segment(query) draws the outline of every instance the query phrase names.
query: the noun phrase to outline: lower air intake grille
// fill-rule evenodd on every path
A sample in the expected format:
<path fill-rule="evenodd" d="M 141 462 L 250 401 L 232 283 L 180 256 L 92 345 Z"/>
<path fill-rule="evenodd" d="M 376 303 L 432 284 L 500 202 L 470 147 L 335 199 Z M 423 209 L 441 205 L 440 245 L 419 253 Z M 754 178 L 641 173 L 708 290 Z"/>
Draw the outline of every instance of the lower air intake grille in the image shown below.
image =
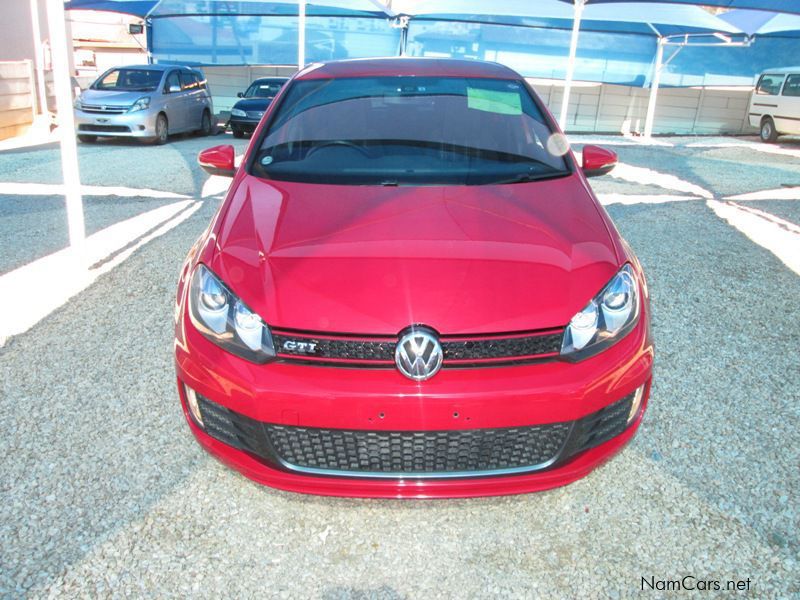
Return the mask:
<path fill-rule="evenodd" d="M 565 423 L 529 427 L 442 431 L 385 432 L 317 429 L 268 425 L 266 430 L 278 456 L 288 464 L 304 468 L 331 471 L 385 474 L 418 474 L 492 471 L 546 465 L 559 453 L 569 434 L 570 425 Z"/>
<path fill-rule="evenodd" d="M 224 443 L 251 454 L 275 467 L 313 474 L 356 477 L 427 478 L 466 477 L 541 470 L 565 461 L 579 453 L 604 443 L 625 430 L 633 394 L 577 421 L 507 428 L 423 431 L 379 431 L 312 428 L 261 423 L 197 395 L 206 433 Z"/>

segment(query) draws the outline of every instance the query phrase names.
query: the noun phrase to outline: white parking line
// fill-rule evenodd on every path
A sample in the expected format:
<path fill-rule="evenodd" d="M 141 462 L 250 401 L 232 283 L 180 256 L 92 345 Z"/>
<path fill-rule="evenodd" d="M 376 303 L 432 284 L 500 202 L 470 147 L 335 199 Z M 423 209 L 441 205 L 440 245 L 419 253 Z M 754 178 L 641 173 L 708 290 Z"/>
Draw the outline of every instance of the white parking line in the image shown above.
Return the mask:
<path fill-rule="evenodd" d="M 755 200 L 800 200 L 800 186 L 796 187 L 790 187 L 759 191 L 726 197 L 726 200 L 742 201 Z"/>
<path fill-rule="evenodd" d="M 0 320 L 0 347 L 10 337 L 24 332 L 93 283 L 100 275 L 109 271 L 122 262 L 141 246 L 168 231 L 189 217 L 201 207 L 203 202 L 188 200 L 163 206 L 115 224 L 87 237 L 82 252 L 67 248 L 34 261 L 0 276 L 0 314 L 14 316 Z"/>
<path fill-rule="evenodd" d="M 796 274 L 800 275 L 800 227 L 763 211 L 731 202 L 724 202 L 708 199 L 707 203 L 714 213 L 753 241 L 771 252 Z"/>
<path fill-rule="evenodd" d="M 172 192 L 156 190 L 145 188 L 132 188 L 121 186 L 101 186 L 81 185 L 81 194 L 87 196 L 145 197 L 157 198 L 176 199 L 189 198 L 189 196 Z M 65 190 L 63 184 L 23 183 L 14 182 L 0 182 L 0 195 L 11 195 L 24 196 L 43 195 L 50 196 L 65 195 Z"/>
<path fill-rule="evenodd" d="M 763 153 L 788 156 L 800 158 L 800 150 L 796 150 L 782 147 L 777 145 L 744 141 L 738 141 L 736 142 L 721 142 L 717 143 L 709 142 L 699 142 L 685 145 L 688 148 L 736 148 L 752 150 Z"/>
<path fill-rule="evenodd" d="M 642 167 L 638 167 L 624 163 L 619 163 L 610 174 L 611 177 L 630 182 L 645 185 L 654 185 L 669 190 L 690 194 L 704 198 L 709 199 L 713 198 L 713 194 L 709 191 L 702 187 L 679 178 L 673 175 L 666 174 L 650 169 Z"/>

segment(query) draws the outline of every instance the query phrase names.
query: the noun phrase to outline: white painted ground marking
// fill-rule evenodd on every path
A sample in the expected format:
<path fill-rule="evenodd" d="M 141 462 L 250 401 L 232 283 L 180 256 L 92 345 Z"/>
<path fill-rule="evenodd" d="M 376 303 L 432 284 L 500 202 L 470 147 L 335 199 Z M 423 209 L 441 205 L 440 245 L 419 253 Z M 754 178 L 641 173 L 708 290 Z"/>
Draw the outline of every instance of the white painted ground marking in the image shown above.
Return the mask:
<path fill-rule="evenodd" d="M 659 195 L 628 194 L 614 193 L 601 193 L 596 195 L 601 203 L 605 205 L 619 204 L 623 205 L 644 204 L 659 204 L 675 202 L 693 201 L 704 200 L 697 196 Z"/>
<path fill-rule="evenodd" d="M 193 214 L 202 205 L 201 201 L 189 200 L 170 204 L 141 214 L 106 228 L 86 238 L 83 255 L 79 255 L 70 247 L 39 259 L 0 276 L 0 314 L 14 316 L 0 320 L 0 347 L 11 336 L 24 332 L 92 284 L 100 275 L 109 271 L 123 261 L 142 245 L 168 231 Z"/>
<path fill-rule="evenodd" d="M 688 148 L 741 148 L 753 150 L 764 153 L 776 155 L 782 155 L 800 158 L 800 150 L 791 149 L 771 144 L 743 141 L 735 142 L 721 142 L 717 143 L 711 142 L 699 142 L 685 145 Z"/>
<path fill-rule="evenodd" d="M 189 198 L 189 196 L 172 192 L 156 190 L 145 188 L 133 188 L 118 186 L 101 186 L 81 185 L 81 195 L 89 196 L 145 197 L 175 199 Z M 65 195 L 64 184 L 19 183 L 9 182 L 0 182 L 0 195 L 17 195 L 22 196 L 45 195 L 50 196 Z"/>
<path fill-rule="evenodd" d="M 666 174 L 646 168 L 633 166 L 625 163 L 619 163 L 609 175 L 614 178 L 644 185 L 654 185 L 666 189 L 694 195 L 703 198 L 709 199 L 713 198 L 713 194 L 709 191 L 697 185 L 681 179 L 673 175 Z"/>
<path fill-rule="evenodd" d="M 770 251 L 790 269 L 800 276 L 800 227 L 792 223 L 760 210 L 730 202 L 724 202 L 708 199 L 707 203 L 714 213 L 754 242 Z"/>
<path fill-rule="evenodd" d="M 202 199 L 203 198 L 222 195 L 228 190 L 232 181 L 231 177 L 225 177 L 216 175 L 212 175 L 204 182 L 201 194 Z"/>
<path fill-rule="evenodd" d="M 770 190 L 766 190 L 748 193 L 727 197 L 724 199 L 737 201 L 760 200 L 800 200 L 800 186 L 796 187 L 789 187 Z"/>

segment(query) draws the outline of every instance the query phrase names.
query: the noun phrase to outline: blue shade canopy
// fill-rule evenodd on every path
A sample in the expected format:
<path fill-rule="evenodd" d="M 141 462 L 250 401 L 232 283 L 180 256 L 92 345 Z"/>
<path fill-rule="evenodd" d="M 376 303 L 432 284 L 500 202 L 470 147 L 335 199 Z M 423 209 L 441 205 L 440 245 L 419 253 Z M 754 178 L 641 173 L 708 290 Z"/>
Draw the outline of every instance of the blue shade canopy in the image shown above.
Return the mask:
<path fill-rule="evenodd" d="M 228 17 L 239 16 L 298 16 L 298 0 L 238 0 L 234 2 L 223 0 L 204 0 L 188 3 L 183 0 L 161 0 L 156 5 L 150 16 L 155 18 L 194 15 L 224 16 Z M 388 16 L 383 4 L 377 0 L 314 0 L 306 2 L 306 15 L 311 16 Z"/>
<path fill-rule="evenodd" d="M 157 4 L 157 0 L 71 0 L 65 3 L 64 9 L 96 10 L 128 14 L 144 18 Z"/>
<path fill-rule="evenodd" d="M 724 14 L 721 18 L 739 28 L 749 35 L 783 37 L 800 37 L 800 16 L 766 11 L 744 10 L 734 10 Z"/>
<path fill-rule="evenodd" d="M 689 5 L 700 5 L 725 8 L 738 9 L 751 9 L 800 14 L 800 0 L 689 0 L 650 0 L 650 2 Z M 643 0 L 586 0 L 586 4 L 615 4 L 639 2 Z M 573 0 L 560 0 L 569 4 L 573 4 Z"/>
<path fill-rule="evenodd" d="M 655 36 L 662 35 L 726 33 L 741 34 L 740 30 L 732 24 L 721 19 L 696 6 L 658 3 L 636 2 L 626 4 L 625 8 L 608 4 L 589 5 L 584 9 L 581 31 Z M 443 21 L 457 21 L 554 29 L 572 29 L 573 11 L 568 2 L 557 0 L 512 0 L 491 4 L 478 0 L 395 0 L 392 4 L 392 10 L 412 17 L 416 20 Z"/>

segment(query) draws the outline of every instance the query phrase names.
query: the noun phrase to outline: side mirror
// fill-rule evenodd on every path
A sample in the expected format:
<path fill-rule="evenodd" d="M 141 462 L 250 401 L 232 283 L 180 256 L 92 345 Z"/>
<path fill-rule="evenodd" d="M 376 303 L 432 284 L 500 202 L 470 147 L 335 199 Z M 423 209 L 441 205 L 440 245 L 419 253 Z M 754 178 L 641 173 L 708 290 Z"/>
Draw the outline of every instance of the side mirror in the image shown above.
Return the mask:
<path fill-rule="evenodd" d="M 242 98 L 244 97 L 244 93 L 242 92 L 238 92 L 237 95 L 238 98 Z"/>
<path fill-rule="evenodd" d="M 177 93 L 181 91 L 181 89 L 180 85 L 174 84 L 173 84 L 168 87 L 168 93 Z"/>
<path fill-rule="evenodd" d="M 236 171 L 235 164 L 235 153 L 233 145 L 219 145 L 201 151 L 198 156 L 198 163 L 208 174 L 228 177 L 233 177 Z"/>
<path fill-rule="evenodd" d="M 599 146 L 591 145 L 587 145 L 583 147 L 582 158 L 582 169 L 586 177 L 595 177 L 604 175 L 612 171 L 617 164 L 618 160 L 618 156 L 615 152 Z"/>

